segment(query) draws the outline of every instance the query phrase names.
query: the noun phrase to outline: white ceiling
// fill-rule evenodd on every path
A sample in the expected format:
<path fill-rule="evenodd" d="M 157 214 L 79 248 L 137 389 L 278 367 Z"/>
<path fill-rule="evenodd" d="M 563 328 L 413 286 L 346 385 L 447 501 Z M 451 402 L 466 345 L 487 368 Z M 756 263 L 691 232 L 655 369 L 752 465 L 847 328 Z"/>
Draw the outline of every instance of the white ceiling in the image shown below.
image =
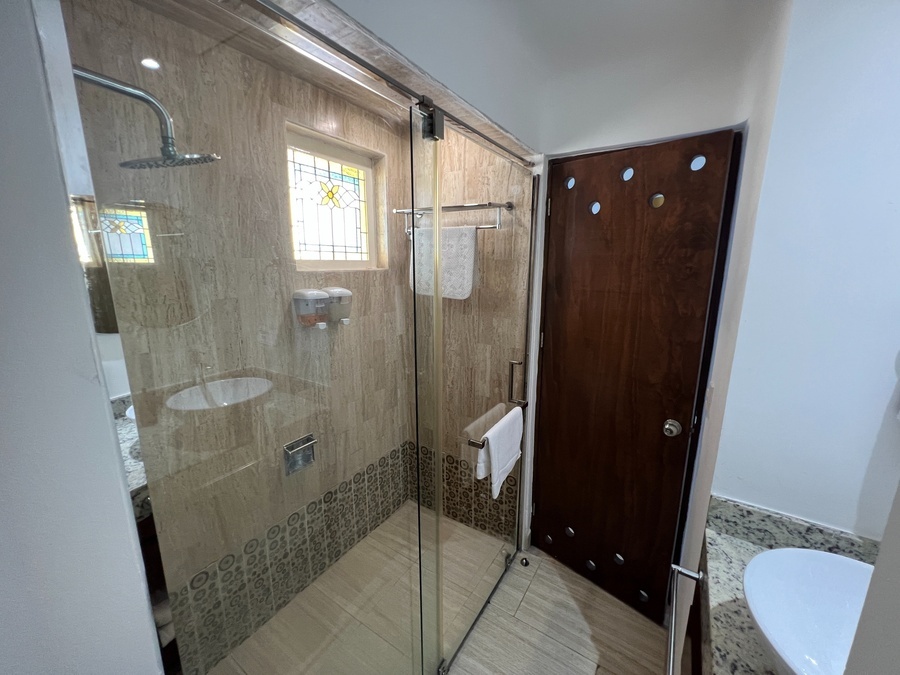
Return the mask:
<path fill-rule="evenodd" d="M 784 13 L 787 0 L 555 0 L 335 0 L 337 5 L 443 83 L 535 149 L 553 153 L 649 139 L 729 125 L 743 121 L 755 88 L 753 63 Z"/>

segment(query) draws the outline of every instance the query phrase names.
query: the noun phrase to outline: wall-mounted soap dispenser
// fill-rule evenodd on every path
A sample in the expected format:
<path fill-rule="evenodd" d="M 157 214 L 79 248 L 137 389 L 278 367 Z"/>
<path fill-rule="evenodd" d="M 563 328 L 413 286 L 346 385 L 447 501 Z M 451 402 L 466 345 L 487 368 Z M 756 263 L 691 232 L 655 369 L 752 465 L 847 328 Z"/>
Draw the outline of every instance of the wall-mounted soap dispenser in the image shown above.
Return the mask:
<path fill-rule="evenodd" d="M 310 327 L 314 326 L 323 330 L 327 327 L 329 299 L 328 293 L 315 289 L 301 289 L 293 292 L 293 302 L 295 314 L 300 325 Z"/>
<path fill-rule="evenodd" d="M 327 287 L 322 290 L 329 296 L 330 300 L 328 307 L 328 314 L 330 320 L 346 325 L 350 324 L 350 316 L 352 308 L 352 292 L 346 288 L 338 287 Z"/>

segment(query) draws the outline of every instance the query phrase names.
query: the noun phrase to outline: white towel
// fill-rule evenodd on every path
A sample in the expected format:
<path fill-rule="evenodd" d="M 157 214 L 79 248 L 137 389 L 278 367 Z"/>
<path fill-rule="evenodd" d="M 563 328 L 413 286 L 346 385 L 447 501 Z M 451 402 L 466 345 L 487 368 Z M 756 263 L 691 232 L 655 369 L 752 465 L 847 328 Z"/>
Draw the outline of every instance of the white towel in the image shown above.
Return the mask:
<path fill-rule="evenodd" d="M 158 629 L 158 634 L 160 646 L 165 647 L 176 638 L 174 623 L 170 623 Z"/>
<path fill-rule="evenodd" d="M 162 628 L 173 621 L 171 608 L 169 599 L 168 598 L 153 606 L 152 609 L 153 616 L 157 627 Z"/>
<path fill-rule="evenodd" d="M 510 408 L 508 403 L 498 403 L 488 411 L 473 421 L 464 428 L 460 437 L 460 457 L 470 462 L 472 466 L 476 466 L 478 449 L 468 445 L 467 439 L 481 439 L 488 430 L 503 418 Z"/>
<path fill-rule="evenodd" d="M 471 295 L 474 284 L 475 262 L 477 247 L 476 229 L 474 226 L 441 228 L 441 296 L 450 299 L 466 299 Z M 434 295 L 434 252 L 432 228 L 417 228 L 414 235 L 415 244 L 411 249 L 411 260 L 409 278 L 410 288 L 420 295 Z M 413 269 L 412 256 L 415 256 L 415 276 Z"/>
<path fill-rule="evenodd" d="M 524 426 L 523 422 L 522 407 L 516 406 L 484 434 L 485 447 L 480 451 L 476 467 L 476 477 L 483 480 L 490 472 L 493 498 L 497 499 L 504 481 L 514 467 L 521 454 L 520 449 Z"/>

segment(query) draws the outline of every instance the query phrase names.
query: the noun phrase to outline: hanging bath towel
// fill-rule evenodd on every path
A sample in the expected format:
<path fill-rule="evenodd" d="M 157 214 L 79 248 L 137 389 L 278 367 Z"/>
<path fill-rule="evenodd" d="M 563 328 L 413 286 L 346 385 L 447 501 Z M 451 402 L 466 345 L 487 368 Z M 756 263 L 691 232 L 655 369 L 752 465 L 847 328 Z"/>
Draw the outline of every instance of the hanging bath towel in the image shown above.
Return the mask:
<path fill-rule="evenodd" d="M 475 261 L 477 249 L 476 228 L 473 226 L 441 228 L 441 293 L 444 298 L 453 299 L 466 299 L 471 295 L 474 284 Z M 410 287 L 421 295 L 434 295 L 434 263 L 433 228 L 416 228 L 414 235 L 415 242 L 410 254 L 415 256 L 415 275 L 411 259 L 410 267 Z"/>
<path fill-rule="evenodd" d="M 486 432 L 481 440 L 485 442 L 484 448 L 479 452 L 476 468 L 476 478 L 482 479 L 491 476 L 492 498 L 497 499 L 506 478 L 512 471 L 516 463 L 521 456 L 521 444 L 524 426 L 522 408 L 517 405 Z"/>

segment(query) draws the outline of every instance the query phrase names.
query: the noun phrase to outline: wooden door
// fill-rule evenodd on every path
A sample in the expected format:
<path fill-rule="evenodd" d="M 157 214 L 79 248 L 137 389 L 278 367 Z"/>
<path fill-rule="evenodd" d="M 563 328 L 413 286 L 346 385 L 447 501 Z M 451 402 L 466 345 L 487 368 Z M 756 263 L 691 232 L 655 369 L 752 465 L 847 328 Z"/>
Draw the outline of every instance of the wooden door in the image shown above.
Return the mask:
<path fill-rule="evenodd" d="M 669 569 L 675 546 L 707 326 L 707 319 L 731 161 L 733 131 L 724 131 L 664 143 L 559 160 L 551 163 L 548 188 L 549 206 L 535 472 L 535 511 L 531 537 L 537 546 L 656 621 L 663 622 Z M 663 427 L 670 418 L 683 425 L 681 434 L 667 437 Z"/>

